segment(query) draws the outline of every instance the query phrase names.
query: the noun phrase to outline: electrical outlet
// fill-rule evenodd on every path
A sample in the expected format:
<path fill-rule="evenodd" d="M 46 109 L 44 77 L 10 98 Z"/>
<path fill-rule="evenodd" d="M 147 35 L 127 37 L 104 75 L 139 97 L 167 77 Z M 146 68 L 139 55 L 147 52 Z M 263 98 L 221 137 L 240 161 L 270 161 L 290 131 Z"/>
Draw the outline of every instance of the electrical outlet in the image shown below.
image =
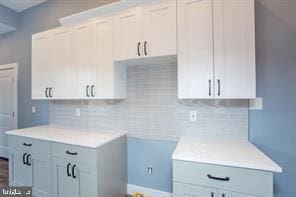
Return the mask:
<path fill-rule="evenodd" d="M 36 113 L 36 107 L 34 106 L 32 106 L 32 113 Z"/>
<path fill-rule="evenodd" d="M 197 111 L 190 111 L 190 122 L 196 122 L 197 120 Z"/>
<path fill-rule="evenodd" d="M 77 108 L 76 111 L 76 116 L 81 116 L 81 112 L 79 108 Z"/>
<path fill-rule="evenodd" d="M 153 172 L 153 168 L 152 167 L 148 167 L 148 174 L 152 174 Z"/>

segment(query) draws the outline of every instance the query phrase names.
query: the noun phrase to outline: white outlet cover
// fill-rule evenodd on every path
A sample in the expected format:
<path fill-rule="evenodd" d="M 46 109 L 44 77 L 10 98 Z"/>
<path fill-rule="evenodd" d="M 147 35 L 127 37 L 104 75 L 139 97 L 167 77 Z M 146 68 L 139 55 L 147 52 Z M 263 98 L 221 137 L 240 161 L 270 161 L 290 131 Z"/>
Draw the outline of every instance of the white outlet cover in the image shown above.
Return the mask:
<path fill-rule="evenodd" d="M 79 108 L 77 108 L 76 111 L 76 116 L 81 116 L 81 112 Z"/>
<path fill-rule="evenodd" d="M 190 111 L 190 122 L 196 122 L 197 120 L 197 111 Z"/>
<path fill-rule="evenodd" d="M 36 113 L 36 107 L 34 106 L 32 106 L 32 113 Z"/>

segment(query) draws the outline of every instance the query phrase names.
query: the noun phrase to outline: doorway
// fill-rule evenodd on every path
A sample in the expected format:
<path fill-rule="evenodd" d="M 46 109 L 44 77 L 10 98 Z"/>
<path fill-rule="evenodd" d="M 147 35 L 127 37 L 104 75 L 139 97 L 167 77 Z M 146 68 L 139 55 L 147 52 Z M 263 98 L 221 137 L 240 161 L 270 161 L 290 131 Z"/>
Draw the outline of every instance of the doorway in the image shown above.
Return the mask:
<path fill-rule="evenodd" d="M 17 129 L 17 89 L 18 63 L 13 63 L 15 64 L 0 65 L 0 157 L 7 158 L 8 158 L 8 139 L 6 134 L 4 133 L 7 131 Z"/>

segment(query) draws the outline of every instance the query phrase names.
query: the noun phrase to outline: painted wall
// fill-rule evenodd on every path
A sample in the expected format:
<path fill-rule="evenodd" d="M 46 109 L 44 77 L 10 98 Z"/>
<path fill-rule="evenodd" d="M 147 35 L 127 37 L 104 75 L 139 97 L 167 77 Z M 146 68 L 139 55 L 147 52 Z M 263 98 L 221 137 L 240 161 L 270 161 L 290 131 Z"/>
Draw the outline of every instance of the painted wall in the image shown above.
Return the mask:
<path fill-rule="evenodd" d="M 275 161 L 283 167 L 283 174 L 275 174 L 275 197 L 289 197 L 296 196 L 295 180 L 296 174 L 296 86 L 296 14 L 295 10 L 296 6 L 296 0 L 273 1 L 269 0 L 258 0 L 256 3 L 256 29 L 257 71 L 257 95 L 264 98 L 264 109 L 261 111 L 254 111 L 250 113 L 250 120 L 249 124 L 251 141 L 255 144 Z"/>
<path fill-rule="evenodd" d="M 18 13 L 0 4 L 0 23 L 2 23 L 16 29 L 19 27 L 19 20 L 20 18 Z"/>

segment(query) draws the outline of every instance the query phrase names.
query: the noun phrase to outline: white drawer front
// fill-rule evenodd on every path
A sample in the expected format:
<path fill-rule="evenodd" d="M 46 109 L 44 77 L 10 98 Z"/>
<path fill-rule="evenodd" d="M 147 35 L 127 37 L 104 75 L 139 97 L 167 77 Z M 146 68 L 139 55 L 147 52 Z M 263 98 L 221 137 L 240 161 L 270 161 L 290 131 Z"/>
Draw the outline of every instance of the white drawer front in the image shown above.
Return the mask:
<path fill-rule="evenodd" d="M 53 156 L 63 158 L 69 160 L 83 162 L 83 163 L 96 164 L 97 154 L 97 149 L 95 149 L 83 147 L 73 145 L 57 143 L 52 143 L 52 154 Z"/>
<path fill-rule="evenodd" d="M 208 187 L 216 188 L 233 191 L 251 194 L 259 196 L 271 197 L 273 192 L 273 176 L 272 172 L 259 171 L 255 170 L 246 169 L 231 167 L 222 166 L 189 162 L 174 160 L 173 163 L 173 180 L 179 182 L 191 184 Z"/>

